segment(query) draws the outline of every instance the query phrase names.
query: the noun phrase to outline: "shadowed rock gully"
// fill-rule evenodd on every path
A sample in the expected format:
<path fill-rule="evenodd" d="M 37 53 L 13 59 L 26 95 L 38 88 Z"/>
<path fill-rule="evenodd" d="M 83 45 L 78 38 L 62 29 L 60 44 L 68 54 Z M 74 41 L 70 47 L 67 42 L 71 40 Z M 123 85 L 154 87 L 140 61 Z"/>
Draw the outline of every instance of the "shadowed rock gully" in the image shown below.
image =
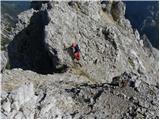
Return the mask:
<path fill-rule="evenodd" d="M 45 74 L 50 74 L 57 71 L 60 72 L 62 72 L 60 70 L 56 70 L 55 63 L 58 64 L 58 59 L 56 56 L 52 56 L 52 59 L 50 56 L 48 52 L 45 48 L 44 40 L 45 36 L 45 30 L 44 32 L 45 27 L 49 22 L 49 20 L 47 10 L 42 11 L 42 10 L 38 12 L 36 12 L 34 13 L 30 20 L 30 24 L 24 29 L 17 34 L 14 38 L 12 42 L 9 44 L 8 48 L 9 62 L 11 69 L 14 68 L 21 68 L 25 70 L 30 70 L 34 71 L 38 73 Z"/>

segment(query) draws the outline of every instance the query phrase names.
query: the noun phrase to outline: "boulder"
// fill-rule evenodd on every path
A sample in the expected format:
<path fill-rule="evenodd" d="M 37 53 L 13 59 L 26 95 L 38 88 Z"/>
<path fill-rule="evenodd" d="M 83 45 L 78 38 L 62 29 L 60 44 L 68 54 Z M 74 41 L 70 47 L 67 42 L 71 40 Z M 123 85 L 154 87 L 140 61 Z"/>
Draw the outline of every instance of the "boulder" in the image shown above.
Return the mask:
<path fill-rule="evenodd" d="M 6 99 L 2 104 L 2 108 L 5 112 L 9 113 L 11 110 L 11 104 L 9 100 L 10 99 Z"/>
<path fill-rule="evenodd" d="M 110 1 L 101 1 L 101 6 L 103 11 L 106 11 L 109 15 L 111 12 L 112 2 Z"/>
<path fill-rule="evenodd" d="M 111 13 L 113 17 L 114 20 L 116 20 L 120 19 L 124 17 L 126 8 L 125 4 L 121 1 L 114 1 L 112 4 Z"/>
<path fill-rule="evenodd" d="M 14 101 L 13 104 L 17 105 L 15 106 L 20 106 L 26 102 L 27 102 L 32 99 L 32 98 L 34 95 L 34 91 L 33 84 L 30 82 L 25 82 L 27 83 L 23 83 L 25 84 L 23 85 L 17 89 L 16 89 L 11 92 L 9 97 Z"/>

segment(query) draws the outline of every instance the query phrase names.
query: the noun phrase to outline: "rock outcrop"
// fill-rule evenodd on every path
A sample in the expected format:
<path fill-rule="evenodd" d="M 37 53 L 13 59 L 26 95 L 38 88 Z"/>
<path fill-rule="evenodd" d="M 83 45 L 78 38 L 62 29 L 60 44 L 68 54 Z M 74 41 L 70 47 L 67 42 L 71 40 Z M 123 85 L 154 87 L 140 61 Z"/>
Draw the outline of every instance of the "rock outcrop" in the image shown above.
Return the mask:
<path fill-rule="evenodd" d="M 46 75 L 42 75 L 29 71 L 24 71 L 20 69 L 15 69 L 11 70 L 6 70 L 2 77 L 2 89 L 3 89 L 1 98 L 2 110 L 2 118 L 50 118 L 50 119 L 55 118 L 131 118 L 158 118 L 158 87 L 156 86 L 150 85 L 141 80 L 141 78 L 137 74 L 131 73 L 124 73 L 120 75 L 113 78 L 111 83 L 103 83 L 97 84 L 82 74 L 73 74 L 73 71 L 68 72 L 63 74 Z"/>
<path fill-rule="evenodd" d="M 1 51 L 1 59 L 0 57 L 1 65 L 1 72 L 6 69 L 8 61 L 8 55 L 6 51 Z"/>
<path fill-rule="evenodd" d="M 29 7 L 29 5 L 30 3 L 26 1 L 25 2 L 23 1 L 2 1 L 1 4 L 1 34 L 0 32 L 1 36 L 1 50 L 6 50 L 7 47 L 9 43 L 13 38 L 13 28 L 15 27 L 17 20 L 17 15 L 21 13 L 20 12 L 27 10 Z"/>
<path fill-rule="evenodd" d="M 153 53 L 150 49 L 140 37 L 138 31 L 134 31 L 129 21 L 124 17 L 125 13 L 125 6 L 123 2 L 117 1 L 107 3 L 98 1 L 90 2 L 80 1 L 64 2 L 52 1 L 54 2 L 40 3 L 36 2 L 32 6 L 38 9 L 31 9 L 22 13 L 18 16 L 19 20 L 15 29 L 15 37 L 8 47 L 9 64 L 12 70 L 4 70 L 2 77 L 2 93 L 1 97 L 2 111 L 1 109 L 2 118 L 87 118 L 159 118 L 158 111 L 158 94 L 159 89 L 158 82 L 158 74 L 159 70 L 158 65 L 158 58 L 157 50 L 153 48 Z M 73 42 L 77 42 L 80 47 L 81 55 L 80 61 L 74 61 L 71 45 Z M 110 6 L 107 10 L 103 10 L 106 6 Z"/>

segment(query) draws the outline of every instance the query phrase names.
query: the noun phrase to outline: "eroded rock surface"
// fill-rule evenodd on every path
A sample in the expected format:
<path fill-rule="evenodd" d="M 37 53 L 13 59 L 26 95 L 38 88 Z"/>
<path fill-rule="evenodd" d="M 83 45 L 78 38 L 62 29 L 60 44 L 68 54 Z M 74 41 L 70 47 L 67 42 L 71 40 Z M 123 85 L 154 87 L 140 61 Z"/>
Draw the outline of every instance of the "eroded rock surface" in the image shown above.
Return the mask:
<path fill-rule="evenodd" d="M 1 97 L 2 111 L 2 117 L 5 118 L 158 118 L 158 86 L 150 85 L 145 82 L 141 80 L 137 74 L 129 73 L 124 73 L 118 76 L 114 77 L 111 83 L 104 83 L 96 84 L 85 76 L 80 74 L 75 75 L 71 71 L 63 74 L 45 75 L 40 75 L 36 73 L 29 71 L 24 71 L 20 69 L 14 69 L 10 71 L 6 70 L 2 77 L 2 89 L 3 89 Z"/>
<path fill-rule="evenodd" d="M 159 118 L 158 111 L 158 92 L 159 88 L 158 83 L 158 74 L 159 70 L 158 65 L 158 51 L 150 46 L 148 42 L 142 37 L 140 37 L 138 31 L 134 31 L 129 21 L 124 17 L 125 13 L 125 4 L 119 1 L 115 2 L 82 2 L 75 1 L 69 2 L 56 2 L 38 3 L 34 3 L 33 6 L 39 9 L 31 9 L 20 14 L 19 17 L 19 21 L 15 30 L 15 36 L 8 49 L 9 62 L 12 70 L 4 70 L 2 77 L 2 89 L 1 102 L 2 108 L 1 110 L 2 118 Z M 73 41 L 76 41 L 80 47 L 81 53 L 81 59 L 78 63 L 74 60 L 70 47 Z M 107 5 L 111 6 L 105 10 L 104 9 Z"/>

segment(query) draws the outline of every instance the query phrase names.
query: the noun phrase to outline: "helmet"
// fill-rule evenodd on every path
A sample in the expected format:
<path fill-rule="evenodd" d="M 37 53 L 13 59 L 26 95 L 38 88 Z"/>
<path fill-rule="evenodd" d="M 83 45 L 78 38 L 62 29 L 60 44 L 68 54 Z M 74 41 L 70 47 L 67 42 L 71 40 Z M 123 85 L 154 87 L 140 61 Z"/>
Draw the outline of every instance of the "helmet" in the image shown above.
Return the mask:
<path fill-rule="evenodd" d="M 72 47 L 76 47 L 77 44 L 74 42 L 73 44 L 72 42 Z"/>

